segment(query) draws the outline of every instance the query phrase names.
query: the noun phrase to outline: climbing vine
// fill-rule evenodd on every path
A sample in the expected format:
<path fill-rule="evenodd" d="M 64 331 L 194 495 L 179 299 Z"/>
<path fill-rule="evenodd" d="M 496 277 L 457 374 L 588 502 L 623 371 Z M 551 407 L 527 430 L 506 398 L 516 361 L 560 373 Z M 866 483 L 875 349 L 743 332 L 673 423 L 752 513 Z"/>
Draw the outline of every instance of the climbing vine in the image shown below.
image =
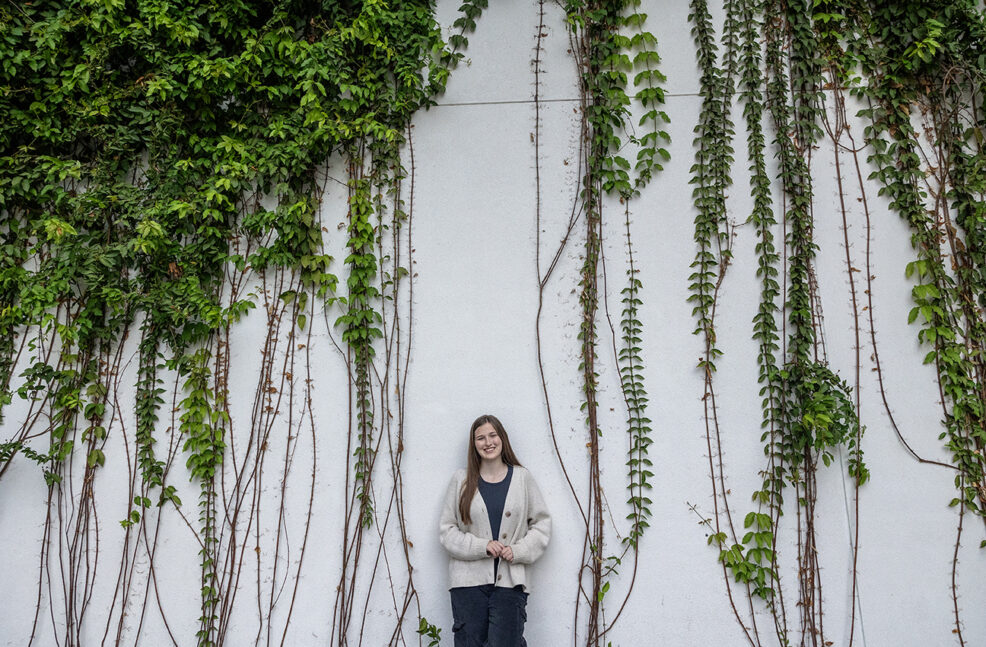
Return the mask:
<path fill-rule="evenodd" d="M 840 154 L 847 151 L 855 161 L 862 201 L 869 217 L 857 147 L 846 124 L 844 90 L 869 104 L 859 115 L 870 122 L 864 135 L 880 191 L 911 226 L 918 259 L 907 266 L 907 275 L 917 278 L 910 321 L 925 321 L 918 340 L 933 347 L 926 360 L 937 367 L 945 406 L 945 439 L 955 458 L 960 495 L 952 503 L 979 515 L 982 508 L 982 403 L 980 358 L 982 319 L 975 265 L 976 215 L 983 194 L 977 164 L 969 165 L 979 151 L 982 61 L 971 34 L 983 34 L 983 13 L 970 3 L 895 4 L 839 2 L 727 1 L 720 62 L 711 16 L 705 2 L 695 0 L 690 16 L 700 65 L 703 108 L 699 117 L 693 173 L 697 253 L 689 288 L 706 353 L 699 365 L 706 378 L 705 400 L 714 512 L 704 523 L 710 528 L 709 542 L 718 546 L 723 570 L 745 589 L 750 608 L 744 615 L 727 576 L 726 589 L 749 644 L 762 644 L 753 597 L 762 600 L 770 611 L 779 644 L 792 640 L 777 554 L 785 488 L 794 487 L 797 515 L 798 632 L 824 642 L 821 573 L 815 526 L 816 470 L 844 450 L 848 474 L 856 490 L 870 478 L 862 454 L 863 427 L 859 419 L 859 374 L 854 388 L 828 367 L 814 265 L 817 249 L 813 223 L 812 154 L 824 132 L 832 138 L 845 233 L 848 229 Z M 735 72 L 746 126 L 753 206 L 748 222 L 756 229 L 760 303 L 753 329 L 758 355 L 764 450 L 763 486 L 752 496 L 758 508 L 745 516 L 742 540 L 733 522 L 723 468 L 713 377 L 720 350 L 716 342 L 715 314 L 719 290 L 732 254 L 732 223 L 726 220 L 726 188 L 730 183 L 732 126 L 730 116 Z M 774 216 L 765 153 L 770 147 L 778 160 L 782 220 Z M 860 335 L 853 261 L 846 232 L 846 262 L 854 306 L 858 357 Z M 853 549 L 853 597 L 859 520 L 857 503 Z M 879 365 L 872 319 L 872 299 L 868 296 L 874 361 Z M 775 137 L 768 147 L 763 120 L 768 114 Z M 779 253 L 774 238 L 779 223 L 785 242 Z M 924 142 L 912 123 L 924 119 Z M 855 601 L 849 643 L 855 636 Z M 962 638 L 956 600 L 956 634 Z M 779 322 L 781 298 L 787 320 Z M 968 229 L 950 224 L 963 218 Z"/>
<path fill-rule="evenodd" d="M 892 7 L 874 7 L 866 14 L 853 16 L 859 38 L 852 41 L 849 49 L 863 74 L 874 80 L 871 86 L 854 90 L 871 103 L 860 115 L 872 122 L 865 133 L 882 192 L 910 227 L 917 258 L 906 266 L 907 277 L 918 280 L 912 291 L 915 304 L 908 322 L 923 321 L 918 339 L 931 348 L 925 362 L 935 364 L 944 397 L 945 429 L 943 436 L 960 472 L 956 479 L 963 508 L 983 517 L 983 405 L 981 352 L 982 313 L 981 282 L 976 269 L 982 196 L 982 171 L 969 163 L 980 151 L 982 81 L 986 63 L 978 52 L 978 36 L 985 32 L 983 16 L 970 3 L 939 3 L 927 7 L 908 4 Z M 932 185 L 926 184 L 920 136 L 911 123 L 915 109 L 927 114 L 930 144 L 938 150 L 933 163 L 942 163 Z"/>
<path fill-rule="evenodd" d="M 749 629 L 727 576 L 726 587 L 734 612 L 750 645 L 762 644 L 753 598 L 761 598 L 771 610 L 775 632 L 781 645 L 789 642 L 786 606 L 780 586 L 776 538 L 783 509 L 783 492 L 789 484 L 797 490 L 800 631 L 823 639 L 818 555 L 814 533 L 815 471 L 819 462 L 830 464 L 833 448 L 845 445 L 852 454 L 849 472 L 860 484 L 866 477 L 859 447 L 857 412 L 852 403 L 848 386 L 825 365 L 824 350 L 818 343 L 821 318 L 815 290 L 810 153 L 818 134 L 820 72 L 815 56 L 815 37 L 799 7 L 785 3 L 728 2 L 724 36 L 723 70 L 718 65 L 714 30 L 706 3 L 693 2 L 691 18 L 702 74 L 703 108 L 696 131 L 697 152 L 693 178 L 698 250 L 691 287 L 698 333 L 705 339 L 705 355 L 699 365 L 704 374 L 709 466 L 714 505 L 709 542 L 718 546 L 724 575 L 730 572 L 749 600 Z M 716 343 L 715 314 L 718 293 L 732 256 L 732 226 L 726 219 L 726 189 L 731 183 L 733 125 L 730 117 L 735 71 L 739 74 L 740 95 L 744 105 L 753 208 L 748 220 L 756 229 L 760 304 L 753 321 L 753 338 L 757 341 L 764 450 L 767 459 L 761 488 L 752 497 L 759 507 L 744 516 L 742 537 L 734 524 L 724 473 L 714 377 L 717 357 L 723 353 Z M 763 119 L 766 104 L 772 121 L 784 204 L 787 337 L 784 350 L 779 345 L 782 335 L 778 320 L 781 286 L 773 231 L 776 224 L 766 170 Z M 766 54 L 762 53 L 757 36 L 760 25 L 766 26 Z M 783 366 L 777 365 L 777 350 L 787 354 Z"/>
<path fill-rule="evenodd" d="M 46 493 L 36 610 L 28 643 L 120 642 L 132 630 L 138 643 L 154 607 L 172 645 L 190 643 L 189 627 L 165 611 L 159 536 L 165 518 L 188 526 L 184 549 L 197 551 L 198 645 L 229 644 L 236 596 L 256 597 L 256 641 L 288 643 L 319 486 L 344 500 L 334 605 L 326 620 L 333 644 L 362 644 L 377 595 L 393 604 L 391 645 L 440 641 L 441 629 L 420 615 L 403 504 L 404 401 L 411 345 L 414 155 L 411 118 L 441 95 L 488 1 L 464 1 L 445 41 L 430 0 L 211 2 L 53 0 L 0 6 L 0 366 L 0 480 L 22 461 Z M 706 0 L 690 0 L 701 97 L 692 170 L 695 255 L 688 286 L 698 335 L 712 512 L 697 511 L 717 554 L 731 607 L 748 644 L 828 644 L 815 504 L 827 495 L 816 476 L 833 462 L 843 465 L 856 499 L 849 646 L 855 641 L 860 488 L 869 480 L 860 412 L 860 323 L 868 309 L 871 351 L 886 411 L 909 454 L 954 475 L 958 524 L 952 567 L 955 636 L 966 645 L 956 573 L 967 518 L 986 522 L 986 165 L 983 154 L 986 21 L 980 4 L 969 0 L 889 3 L 852 0 L 725 0 L 721 34 Z M 540 306 L 563 249 L 578 239 L 579 377 L 589 483 L 569 485 L 585 526 L 575 605 L 575 631 L 590 645 L 605 645 L 633 590 L 651 510 L 652 430 L 645 385 L 642 264 L 648 259 L 636 243 L 634 213 L 651 221 L 663 214 L 639 197 L 670 157 L 660 58 L 639 0 L 561 1 L 578 79 L 577 197 L 557 250 L 547 265 L 541 264 L 541 52 L 546 33 L 544 0 L 539 0 L 534 93 L 537 190 L 538 359 L 543 379 Z M 908 445 L 886 402 L 875 333 L 869 251 L 871 212 L 863 177 L 871 172 L 881 197 L 911 230 L 914 255 L 902 268 L 914 302 L 908 318 L 939 381 L 947 464 L 922 458 Z M 730 496 L 717 399 L 722 356 L 717 309 L 740 235 L 752 230 L 759 298 L 754 319 L 763 457 L 751 508 L 740 512 Z M 856 341 L 856 379 L 845 379 L 830 366 L 818 283 L 813 156 L 828 143 L 834 156 Z M 602 484 L 604 370 L 610 344 L 626 418 L 626 528 L 614 524 Z M 316 414 L 313 340 L 326 339 L 346 365 L 349 409 L 338 428 Z M 107 527 L 121 534 L 120 564 L 104 624 L 93 630 L 96 573 Z M 753 207 L 734 220 L 732 210 L 736 102 L 741 106 Z M 851 249 L 843 169 L 853 167 L 865 217 L 867 249 L 862 258 Z M 607 289 L 606 241 L 617 229 L 625 241 L 626 269 L 619 291 Z M 94 504 L 106 468 L 128 471 L 129 481 L 116 506 Z M 230 382 L 232 357 L 255 359 L 255 391 L 244 395 Z M 235 332 L 249 317 L 267 330 L 260 348 L 243 350 Z M 344 463 L 319 471 L 319 442 L 345 448 Z M 848 125 L 846 100 L 861 103 L 865 130 L 857 144 Z M 285 505 L 288 488 L 308 496 L 307 514 L 293 520 Z M 543 380 L 549 421 L 562 469 L 568 477 Z M 612 601 L 623 569 L 632 567 L 622 600 Z M 619 292 L 621 314 L 612 318 L 606 296 Z M 794 560 L 778 556 L 793 543 Z M 340 474 L 325 484 L 315 474 Z"/>
<path fill-rule="evenodd" d="M 644 28 L 647 15 L 639 11 L 639 0 L 591 3 L 575 0 L 564 3 L 571 48 L 579 74 L 580 131 L 579 188 L 574 213 L 551 264 L 543 272 L 539 260 L 538 277 L 541 299 L 563 248 L 580 223 L 584 233 L 579 290 L 581 320 L 579 329 L 582 406 L 588 436 L 589 480 L 585 503 L 569 479 L 570 486 L 586 525 L 575 618 L 578 633 L 580 612 L 585 609 L 585 644 L 601 645 L 625 608 L 636 576 L 642 535 L 649 524 L 652 463 L 647 451 L 652 442 L 641 352 L 642 324 L 639 317 L 641 283 L 632 247 L 630 204 L 670 157 L 665 147 L 671 139 L 664 128 L 670 117 L 661 109 L 665 99 L 656 38 Z M 600 320 L 604 315 L 609 324 L 627 418 L 629 495 L 628 500 L 630 528 L 623 537 L 620 554 L 607 555 L 605 507 L 600 468 L 600 440 L 604 433 L 598 415 L 599 402 Z M 621 203 L 628 258 L 627 282 L 620 294 L 623 305 L 618 334 L 606 307 L 606 276 L 603 247 L 609 201 L 616 199 Z M 607 621 L 602 603 L 627 553 L 632 554 L 631 584 L 616 613 Z M 543 2 L 536 49 L 539 56 L 545 27 Z M 634 164 L 623 155 L 626 144 L 637 152 Z M 632 120 L 634 106 L 641 108 L 642 115 Z M 535 75 L 540 73 L 540 59 L 535 59 Z M 538 345 L 540 362 L 540 308 Z"/>
<path fill-rule="evenodd" d="M 908 323 L 923 322 L 917 340 L 930 348 L 925 360 L 937 370 L 945 426 L 939 437 L 952 455 L 958 496 L 950 502 L 960 510 L 952 570 L 952 591 L 956 637 L 965 645 L 956 578 L 964 515 L 968 511 L 986 523 L 986 488 L 982 487 L 986 471 L 982 353 L 983 338 L 982 281 L 978 264 L 983 193 L 982 171 L 968 161 L 980 157 L 982 142 L 982 85 L 986 64 L 980 52 L 986 22 L 981 8 L 970 2 L 938 2 L 927 5 L 908 3 L 892 6 L 877 5 L 846 14 L 850 34 L 846 58 L 854 64 L 851 69 L 870 81 L 852 90 L 869 104 L 859 114 L 870 123 L 864 133 L 876 179 L 892 207 L 910 227 L 916 258 L 906 265 L 906 276 L 916 281 Z"/>
<path fill-rule="evenodd" d="M 400 195 L 412 116 L 441 93 L 486 2 L 465 2 L 449 46 L 444 41 L 430 1 L 313 3 L 301 1 L 173 4 L 165 0 L 65 2 L 9 3 L 0 8 L 0 151 L 0 246 L 0 416 L 15 394 L 27 402 L 28 416 L 1 450 L 0 476 L 19 452 L 42 467 L 51 495 L 42 572 L 61 573 L 67 594 L 63 642 L 78 645 L 91 585 L 96 513 L 70 476 L 76 453 L 85 448 L 83 488 L 91 488 L 96 472 L 110 459 L 103 451 L 108 435 L 128 433 L 114 390 L 128 337 L 139 330 L 132 444 L 136 461 L 124 518 L 125 545 L 113 607 L 119 637 L 136 583 L 134 565 L 145 556 L 153 562 L 161 516 L 172 510 L 188 523 L 179 494 L 185 487 L 171 469 L 176 453 L 185 454 L 187 474 L 200 487 L 198 524 L 188 524 L 200 549 L 201 597 L 198 645 L 224 645 L 247 545 L 255 545 L 259 570 L 263 465 L 274 420 L 286 415 L 288 434 L 272 558 L 275 581 L 290 577 L 278 566 L 288 548 L 283 496 L 301 430 L 310 427 L 312 457 L 315 440 L 310 375 L 295 395 L 296 358 L 309 344 L 289 341 L 310 333 L 316 305 L 326 308 L 328 330 L 339 330 L 353 388 L 347 492 L 355 497 L 354 526 L 345 528 L 343 580 L 354 577 L 364 530 L 377 521 L 372 475 L 381 438 L 392 438 L 389 380 L 378 377 L 407 370 L 391 358 L 407 352 L 407 339 L 383 330 L 387 301 L 407 279 L 407 210 Z M 233 326 L 260 304 L 267 313 L 268 333 L 250 425 L 235 428 L 228 375 Z M 327 175 L 340 160 L 347 180 L 347 258 L 334 270 L 320 210 Z M 351 638 L 352 592 L 343 587 L 333 630 L 339 645 Z M 407 598 L 399 609 L 394 641 L 402 641 L 404 617 L 415 598 L 407 552 Z M 77 566 L 51 571 L 48 563 L 66 563 L 52 539 L 81 547 L 66 558 Z M 257 581 L 257 597 L 273 611 L 281 594 Z M 176 415 L 167 416 L 165 383 L 174 377 L 181 386 L 171 396 Z M 273 615 L 259 618 L 258 636 L 272 631 Z M 401 493 L 397 485 L 382 511 L 388 518 Z M 297 592 L 304 540 L 290 581 Z M 286 637 L 295 594 L 287 613 L 276 616 Z M 161 615 L 173 642 L 186 642 Z M 286 332 L 290 348 L 276 342 Z"/>

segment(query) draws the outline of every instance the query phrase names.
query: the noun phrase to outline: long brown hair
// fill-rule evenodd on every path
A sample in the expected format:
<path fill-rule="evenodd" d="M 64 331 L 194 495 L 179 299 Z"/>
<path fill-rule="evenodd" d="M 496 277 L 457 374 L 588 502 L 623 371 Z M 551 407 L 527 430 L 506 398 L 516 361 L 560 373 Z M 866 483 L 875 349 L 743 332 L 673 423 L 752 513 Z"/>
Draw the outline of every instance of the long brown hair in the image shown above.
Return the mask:
<path fill-rule="evenodd" d="M 481 460 L 475 446 L 475 430 L 488 423 L 495 429 L 502 443 L 501 458 L 506 465 L 521 466 L 511 447 L 507 433 L 501 423 L 494 415 L 484 414 L 477 418 L 472 424 L 470 428 L 467 464 L 467 473 L 459 499 L 459 508 L 460 516 L 464 523 L 471 524 L 470 508 L 472 500 L 477 491 L 480 474 L 480 468 Z"/>

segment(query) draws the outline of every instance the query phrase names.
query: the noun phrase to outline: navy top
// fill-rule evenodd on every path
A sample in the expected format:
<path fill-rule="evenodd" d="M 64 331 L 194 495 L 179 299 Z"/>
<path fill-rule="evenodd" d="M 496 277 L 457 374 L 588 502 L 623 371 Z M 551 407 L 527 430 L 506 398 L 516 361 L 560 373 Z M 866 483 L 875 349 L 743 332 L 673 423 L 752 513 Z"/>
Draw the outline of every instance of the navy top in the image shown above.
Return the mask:
<path fill-rule="evenodd" d="M 488 511 L 490 524 L 492 531 L 493 539 L 499 540 L 500 529 L 506 498 L 512 475 L 512 465 L 508 465 L 508 470 L 504 479 L 496 483 L 490 483 L 479 477 L 478 490 L 482 496 Z"/>

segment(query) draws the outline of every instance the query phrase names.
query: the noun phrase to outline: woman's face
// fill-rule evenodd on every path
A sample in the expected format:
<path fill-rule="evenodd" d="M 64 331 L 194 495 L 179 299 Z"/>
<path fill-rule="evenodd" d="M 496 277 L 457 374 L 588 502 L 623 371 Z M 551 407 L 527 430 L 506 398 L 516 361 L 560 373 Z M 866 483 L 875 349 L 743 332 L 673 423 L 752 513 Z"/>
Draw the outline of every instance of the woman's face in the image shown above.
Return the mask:
<path fill-rule="evenodd" d="M 502 449 L 502 441 L 494 427 L 489 423 L 485 423 L 476 429 L 474 436 L 474 445 L 479 457 L 483 460 L 495 460 L 501 457 Z"/>

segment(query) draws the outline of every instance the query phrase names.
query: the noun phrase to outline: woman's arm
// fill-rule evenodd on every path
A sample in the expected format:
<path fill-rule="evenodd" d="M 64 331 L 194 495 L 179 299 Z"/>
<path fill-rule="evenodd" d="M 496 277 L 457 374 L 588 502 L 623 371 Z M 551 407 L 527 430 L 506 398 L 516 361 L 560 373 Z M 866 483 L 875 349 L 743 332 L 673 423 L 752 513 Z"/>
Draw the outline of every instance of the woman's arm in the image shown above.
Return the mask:
<path fill-rule="evenodd" d="M 453 477 L 447 491 L 443 507 L 440 523 L 440 540 L 442 545 L 452 557 L 461 560 L 476 560 L 488 558 L 487 547 L 488 541 L 480 538 L 459 528 L 457 518 L 458 497 L 460 488 L 460 479 Z"/>
<path fill-rule="evenodd" d="M 532 476 L 527 472 L 526 482 L 528 517 L 528 529 L 526 535 L 511 546 L 514 563 L 531 563 L 537 560 L 543 553 L 550 539 L 551 521 L 546 505 L 537 485 Z"/>

